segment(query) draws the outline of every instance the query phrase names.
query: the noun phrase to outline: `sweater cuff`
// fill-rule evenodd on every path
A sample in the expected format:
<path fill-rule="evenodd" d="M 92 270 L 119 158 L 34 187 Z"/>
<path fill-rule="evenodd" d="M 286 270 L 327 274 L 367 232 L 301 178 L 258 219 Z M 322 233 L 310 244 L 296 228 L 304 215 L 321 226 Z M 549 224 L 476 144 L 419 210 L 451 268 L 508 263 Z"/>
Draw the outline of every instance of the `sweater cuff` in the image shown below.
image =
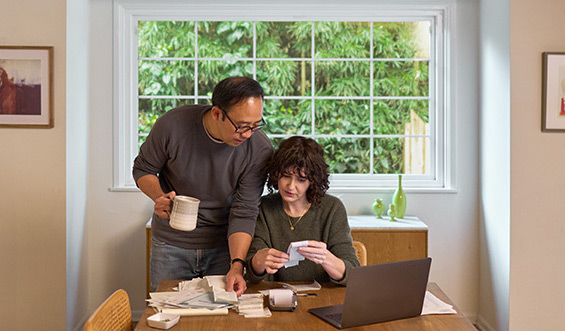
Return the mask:
<path fill-rule="evenodd" d="M 331 282 L 337 284 L 337 285 L 346 286 L 347 284 L 349 274 L 349 270 L 350 270 L 352 266 L 350 265 L 345 261 L 344 260 L 345 266 L 345 270 L 343 278 L 339 280 L 336 280 L 330 277 L 329 277 Z"/>

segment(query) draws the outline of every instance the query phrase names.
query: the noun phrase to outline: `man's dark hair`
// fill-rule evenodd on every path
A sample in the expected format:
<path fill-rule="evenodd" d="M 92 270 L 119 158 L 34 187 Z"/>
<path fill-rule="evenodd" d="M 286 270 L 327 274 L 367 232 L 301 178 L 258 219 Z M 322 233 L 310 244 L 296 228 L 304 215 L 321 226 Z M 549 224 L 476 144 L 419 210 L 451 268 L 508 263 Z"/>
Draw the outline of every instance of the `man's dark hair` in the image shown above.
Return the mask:
<path fill-rule="evenodd" d="M 246 99 L 254 97 L 259 97 L 263 100 L 264 96 L 264 92 L 260 84 L 252 78 L 244 77 L 229 77 L 222 80 L 215 86 L 212 97 L 212 105 L 218 107 L 227 113 L 232 106 Z"/>
<path fill-rule="evenodd" d="M 293 136 L 281 142 L 277 150 L 272 156 L 267 164 L 268 176 L 267 185 L 270 193 L 278 189 L 278 181 L 284 174 L 297 172 L 300 176 L 303 170 L 306 178 L 310 181 L 310 185 L 306 193 L 307 200 L 314 205 L 319 204 L 321 199 L 329 187 L 329 180 L 328 165 L 324 159 L 324 152 L 320 145 L 314 140 L 300 136 Z"/>

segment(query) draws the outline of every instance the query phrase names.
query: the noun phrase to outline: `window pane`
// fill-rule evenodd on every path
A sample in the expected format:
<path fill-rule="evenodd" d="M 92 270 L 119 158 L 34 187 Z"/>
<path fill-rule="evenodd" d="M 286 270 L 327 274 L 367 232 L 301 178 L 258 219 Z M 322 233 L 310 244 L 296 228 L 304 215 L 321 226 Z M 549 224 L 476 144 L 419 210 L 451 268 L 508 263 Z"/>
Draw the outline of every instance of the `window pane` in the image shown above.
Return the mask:
<path fill-rule="evenodd" d="M 370 102 L 367 100 L 316 100 L 315 107 L 316 120 L 315 125 L 316 134 L 370 134 Z"/>
<path fill-rule="evenodd" d="M 288 138 L 275 137 L 271 137 L 270 139 L 274 149 L 276 150 L 280 144 L 283 140 L 287 139 Z"/>
<path fill-rule="evenodd" d="M 180 21 L 138 21 L 138 53 L 139 57 L 194 57 L 195 44 L 194 41 L 194 22 Z"/>
<path fill-rule="evenodd" d="M 378 174 L 395 174 L 399 173 L 412 174 L 430 174 L 430 138 L 424 137 L 416 138 L 379 138 L 375 139 L 374 150 L 374 171 Z"/>
<path fill-rule="evenodd" d="M 429 117 L 428 100 L 376 100 L 374 104 L 374 134 L 393 134 L 395 135 L 404 134 L 407 126 L 418 127 L 428 125 L 429 121 Z"/>
<path fill-rule="evenodd" d="M 404 164 L 403 173 L 408 174 L 425 174 L 429 175 L 431 166 L 430 159 L 430 138 L 425 137 L 404 138 Z"/>
<path fill-rule="evenodd" d="M 370 89 L 370 62 L 352 61 L 337 62 L 335 61 L 315 62 L 315 94 L 318 96 L 368 96 Z"/>
<path fill-rule="evenodd" d="M 138 100 L 139 107 L 138 114 L 138 147 L 145 141 L 146 136 L 150 131 L 157 119 L 169 110 L 178 107 L 194 103 L 194 99 L 161 99 L 157 98 L 149 99 L 143 98 Z"/>
<path fill-rule="evenodd" d="M 253 22 L 198 22 L 198 56 L 206 58 L 247 58 L 252 57 L 253 35 Z"/>
<path fill-rule="evenodd" d="M 315 48 L 316 58 L 369 58 L 370 52 L 370 23 L 364 22 L 316 22 L 315 27 Z"/>
<path fill-rule="evenodd" d="M 233 60 L 221 61 L 207 60 L 209 61 L 198 61 L 198 68 L 199 72 L 198 79 L 198 95 L 206 95 L 211 96 L 215 85 L 225 78 L 232 76 L 238 76 L 253 77 L 253 65 L 251 61 L 237 61 Z"/>
<path fill-rule="evenodd" d="M 300 96 L 311 95 L 311 65 L 310 61 L 262 61 L 257 63 L 257 80 L 263 88 L 266 95 L 273 96 Z"/>
<path fill-rule="evenodd" d="M 312 24 L 309 22 L 256 22 L 257 40 L 257 47 L 256 56 L 259 58 L 300 58 L 311 57 L 311 36 Z"/>
<path fill-rule="evenodd" d="M 139 63 L 138 81 L 139 95 L 164 95 L 168 96 L 177 95 L 190 95 L 194 93 L 194 61 L 166 61 L 140 60 Z"/>
<path fill-rule="evenodd" d="M 391 174 L 402 173 L 404 164 L 403 160 L 404 144 L 404 138 L 376 138 L 374 141 L 374 174 Z"/>
<path fill-rule="evenodd" d="M 429 96 L 428 84 L 429 86 L 428 74 L 429 66 L 427 61 L 382 61 L 374 63 L 374 96 Z"/>
<path fill-rule="evenodd" d="M 329 166 L 329 173 L 352 174 L 356 174 L 369 173 L 370 169 L 370 163 L 369 140 L 368 138 L 322 138 L 317 140 L 320 145 L 322 145 L 325 153 L 325 159 Z"/>
<path fill-rule="evenodd" d="M 374 23 L 373 33 L 374 53 L 374 58 L 422 58 L 429 59 L 430 29 L 430 22 L 425 22 L 378 22 Z"/>
<path fill-rule="evenodd" d="M 277 134 L 300 135 L 311 134 L 311 102 L 308 100 L 290 100 L 266 99 L 264 102 L 264 110 L 263 115 L 268 125 L 263 130 L 268 134 Z"/>

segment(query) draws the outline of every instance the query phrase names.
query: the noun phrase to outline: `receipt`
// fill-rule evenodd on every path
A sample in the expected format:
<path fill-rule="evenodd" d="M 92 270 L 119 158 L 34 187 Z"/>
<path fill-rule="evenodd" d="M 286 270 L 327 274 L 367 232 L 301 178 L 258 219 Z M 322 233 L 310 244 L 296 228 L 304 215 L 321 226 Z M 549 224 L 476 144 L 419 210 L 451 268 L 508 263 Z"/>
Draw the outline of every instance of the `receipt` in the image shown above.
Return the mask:
<path fill-rule="evenodd" d="M 321 286 L 317 281 L 313 280 L 315 281 L 311 284 L 307 284 L 297 285 L 296 284 L 292 285 L 287 283 L 279 282 L 284 288 L 287 288 L 292 290 L 296 292 L 303 291 L 321 290 Z"/>
<path fill-rule="evenodd" d="M 288 247 L 287 252 L 289 256 L 289 261 L 288 261 L 284 264 L 285 268 L 292 267 L 298 265 L 300 261 L 305 259 L 297 250 L 298 247 L 303 247 L 308 246 L 308 241 L 304 240 L 306 241 L 291 242 Z"/>

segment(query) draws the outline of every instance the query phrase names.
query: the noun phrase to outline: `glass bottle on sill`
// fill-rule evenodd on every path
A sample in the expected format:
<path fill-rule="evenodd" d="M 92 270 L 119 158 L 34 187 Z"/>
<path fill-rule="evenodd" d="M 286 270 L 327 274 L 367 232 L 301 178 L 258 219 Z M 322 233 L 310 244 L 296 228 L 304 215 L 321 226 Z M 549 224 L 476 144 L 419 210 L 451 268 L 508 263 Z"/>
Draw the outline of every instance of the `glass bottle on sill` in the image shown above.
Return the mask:
<path fill-rule="evenodd" d="M 392 202 L 395 206 L 396 211 L 396 215 L 394 215 L 398 218 L 403 218 L 405 214 L 406 208 L 406 197 L 404 192 L 402 188 L 402 175 L 398 175 L 398 186 L 392 198 Z"/>

